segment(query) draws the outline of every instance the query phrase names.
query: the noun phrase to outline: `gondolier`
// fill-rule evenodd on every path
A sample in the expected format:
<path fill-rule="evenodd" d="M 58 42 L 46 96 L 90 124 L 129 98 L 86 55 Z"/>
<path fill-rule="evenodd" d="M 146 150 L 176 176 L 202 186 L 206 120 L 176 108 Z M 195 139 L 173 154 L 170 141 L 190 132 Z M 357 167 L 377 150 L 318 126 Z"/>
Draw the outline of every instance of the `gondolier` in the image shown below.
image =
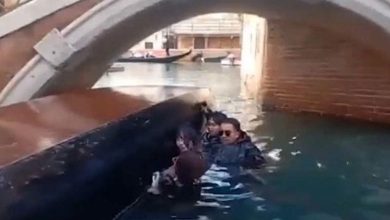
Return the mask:
<path fill-rule="evenodd" d="M 170 47 L 169 37 L 170 36 L 166 35 L 164 41 L 165 45 L 165 49 L 166 55 L 168 58 L 170 55 L 170 51 L 169 53 Z"/>

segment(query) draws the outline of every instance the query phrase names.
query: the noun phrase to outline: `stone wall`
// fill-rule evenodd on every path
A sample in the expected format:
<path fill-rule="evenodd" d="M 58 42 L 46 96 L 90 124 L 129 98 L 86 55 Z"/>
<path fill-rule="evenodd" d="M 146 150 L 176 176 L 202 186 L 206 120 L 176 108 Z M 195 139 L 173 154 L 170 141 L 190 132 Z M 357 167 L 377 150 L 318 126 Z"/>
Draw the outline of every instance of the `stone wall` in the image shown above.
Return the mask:
<path fill-rule="evenodd" d="M 208 37 L 207 42 L 207 48 L 240 48 L 240 39 L 237 35 L 236 37 Z"/>
<path fill-rule="evenodd" d="M 256 97 L 257 92 L 258 92 L 263 69 L 264 52 L 266 24 L 265 19 L 255 15 L 243 15 L 243 22 L 241 57 L 241 70 L 242 94 L 251 97 Z"/>
<path fill-rule="evenodd" d="M 178 36 L 177 41 L 178 39 L 178 47 L 179 49 L 184 48 L 192 48 L 193 46 L 193 37 L 187 36 Z"/>
<path fill-rule="evenodd" d="M 240 48 L 240 38 L 237 36 L 229 37 L 231 36 L 209 36 L 211 37 L 203 36 L 198 36 L 200 37 L 204 37 L 205 39 L 205 49 L 236 49 Z M 181 35 L 183 36 L 178 36 L 177 41 L 178 39 L 178 49 L 181 49 L 194 48 L 194 38 L 193 36 Z"/>

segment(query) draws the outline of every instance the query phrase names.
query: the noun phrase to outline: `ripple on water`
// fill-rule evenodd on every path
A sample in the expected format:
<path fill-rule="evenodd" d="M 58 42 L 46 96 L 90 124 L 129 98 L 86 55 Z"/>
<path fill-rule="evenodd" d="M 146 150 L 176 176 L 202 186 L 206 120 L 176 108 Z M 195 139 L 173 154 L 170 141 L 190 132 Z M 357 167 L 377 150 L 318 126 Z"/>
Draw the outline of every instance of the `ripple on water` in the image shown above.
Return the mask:
<path fill-rule="evenodd" d="M 331 214 L 321 213 L 312 213 L 314 214 L 309 214 L 301 217 L 298 219 L 303 220 L 343 220 L 343 219 L 337 216 L 329 215 Z"/>
<path fill-rule="evenodd" d="M 195 205 L 195 206 L 200 207 L 216 208 L 221 209 L 229 209 L 230 207 L 231 206 L 225 205 L 220 204 L 222 203 L 214 202 L 210 202 L 198 201 Z"/>
<path fill-rule="evenodd" d="M 202 192 L 202 200 L 215 200 L 221 202 L 225 202 L 239 200 L 248 199 L 254 196 L 255 195 L 251 192 L 242 193 L 234 194 L 224 194 L 210 193 L 206 193 Z"/>
<path fill-rule="evenodd" d="M 362 202 L 368 205 L 387 205 L 389 208 L 390 206 L 390 191 L 389 189 L 381 188 L 377 186 L 367 186 L 367 189 L 369 189 L 370 193 L 362 198 Z"/>
<path fill-rule="evenodd" d="M 390 219 L 390 215 L 388 214 L 383 213 L 375 211 L 367 211 L 363 210 L 360 210 L 356 211 L 356 212 L 363 216 L 367 219 L 378 220 L 388 220 Z"/>

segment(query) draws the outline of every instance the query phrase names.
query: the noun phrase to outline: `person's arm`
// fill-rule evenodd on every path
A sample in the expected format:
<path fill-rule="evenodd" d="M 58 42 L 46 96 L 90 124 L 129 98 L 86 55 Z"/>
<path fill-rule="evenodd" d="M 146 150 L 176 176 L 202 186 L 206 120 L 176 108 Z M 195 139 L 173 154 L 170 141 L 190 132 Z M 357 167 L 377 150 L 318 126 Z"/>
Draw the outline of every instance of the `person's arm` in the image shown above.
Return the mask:
<path fill-rule="evenodd" d="M 244 169 L 245 168 L 257 168 L 262 165 L 266 162 L 260 150 L 252 143 L 248 143 L 245 147 L 245 156 L 243 164 Z"/>
<path fill-rule="evenodd" d="M 174 165 L 172 165 L 172 166 L 168 168 L 162 172 L 161 183 L 164 185 L 172 185 L 174 184 L 174 180 L 176 177 L 176 175 Z M 173 160 L 176 160 L 176 158 L 173 158 Z"/>

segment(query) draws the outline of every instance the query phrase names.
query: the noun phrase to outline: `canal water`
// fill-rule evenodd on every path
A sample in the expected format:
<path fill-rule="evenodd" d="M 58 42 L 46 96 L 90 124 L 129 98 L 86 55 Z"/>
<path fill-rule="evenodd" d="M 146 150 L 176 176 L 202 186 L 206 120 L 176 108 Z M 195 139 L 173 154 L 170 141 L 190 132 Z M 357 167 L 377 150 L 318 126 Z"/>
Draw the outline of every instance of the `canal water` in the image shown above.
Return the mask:
<path fill-rule="evenodd" d="M 222 168 L 215 167 L 206 174 L 203 179 L 207 186 L 202 189 L 202 199 L 195 204 L 188 207 L 172 207 L 162 212 L 143 213 L 142 217 L 129 217 L 123 219 L 203 219 L 235 219 L 244 220 L 249 219 L 292 220 L 386 220 L 390 219 L 390 129 L 372 124 L 346 121 L 318 116 L 275 112 L 262 112 L 254 99 L 246 95 L 245 89 L 241 89 L 239 68 L 221 66 L 217 64 L 172 64 L 166 65 L 152 64 L 127 64 L 124 72 L 110 73 L 103 76 L 95 87 L 100 87 L 128 85 L 176 85 L 209 87 L 214 95 L 216 102 L 215 108 L 239 119 L 255 142 L 267 155 L 268 163 L 265 168 L 255 173 L 253 178 L 244 177 L 232 181 Z"/>

